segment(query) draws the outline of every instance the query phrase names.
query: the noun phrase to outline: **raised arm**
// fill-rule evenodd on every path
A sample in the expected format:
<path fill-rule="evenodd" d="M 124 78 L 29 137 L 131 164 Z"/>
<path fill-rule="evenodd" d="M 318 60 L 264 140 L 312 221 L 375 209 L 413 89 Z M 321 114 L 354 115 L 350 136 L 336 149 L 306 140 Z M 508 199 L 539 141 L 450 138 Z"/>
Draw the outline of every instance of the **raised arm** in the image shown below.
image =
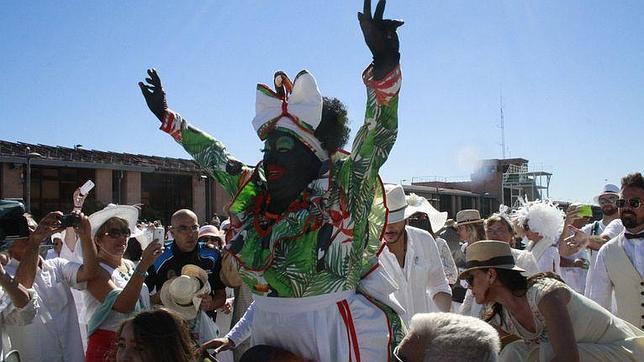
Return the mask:
<path fill-rule="evenodd" d="M 114 310 L 121 313 L 129 313 L 135 310 L 145 278 L 147 270 L 161 253 L 162 243 L 154 242 L 147 246 L 143 253 L 142 258 L 135 270 L 132 276 L 126 285 L 119 293 L 111 308 Z M 103 303 L 110 292 L 118 289 L 116 286 L 104 272 L 100 276 L 89 281 L 87 288 L 94 298 Z"/>
<path fill-rule="evenodd" d="M 230 155 L 223 144 L 208 134 L 191 125 L 179 114 L 168 108 L 165 93 L 159 76 L 155 69 L 147 69 L 149 77 L 144 80 L 148 83 L 138 82 L 148 106 L 152 112 L 161 122 L 161 130 L 171 135 L 177 142 L 181 144 L 188 153 L 221 184 L 228 194 L 233 195 L 238 191 L 240 181 L 245 174 L 253 171 Z"/>
<path fill-rule="evenodd" d="M 77 275 L 77 282 L 79 283 L 88 281 L 97 276 L 99 270 L 97 258 L 97 252 L 96 247 L 91 237 L 91 226 L 88 217 L 81 213 L 79 213 L 80 220 L 80 224 L 77 230 L 81 241 L 83 257 L 83 264 L 79 269 Z"/>
<path fill-rule="evenodd" d="M 365 41 L 373 56 L 373 63 L 363 72 L 363 80 L 367 88 L 367 101 L 364 124 L 359 130 L 352 146 L 350 159 L 344 164 L 341 173 L 347 196 L 349 208 L 356 221 L 365 219 L 372 202 L 374 185 L 377 181 L 378 171 L 386 160 L 396 138 L 397 126 L 398 95 L 401 83 L 401 74 L 399 64 L 399 44 L 396 29 L 404 23 L 397 20 L 383 19 L 385 0 L 380 0 L 372 18 L 371 11 L 371 0 L 364 0 L 364 13 L 358 13 L 358 17 Z"/>
<path fill-rule="evenodd" d="M 30 296 L 28 292 L 25 287 L 21 285 L 8 275 L 0 263 L 0 287 L 5 290 L 14 306 L 18 308 L 22 308 L 30 301 Z"/>
<path fill-rule="evenodd" d="M 40 222 L 37 227 L 30 235 L 27 241 L 27 248 L 16 271 L 15 280 L 27 288 L 31 288 L 34 282 L 39 260 L 39 247 L 42 241 L 56 232 L 62 230 L 59 219 L 63 216 L 62 212 L 57 211 L 48 213 Z"/>

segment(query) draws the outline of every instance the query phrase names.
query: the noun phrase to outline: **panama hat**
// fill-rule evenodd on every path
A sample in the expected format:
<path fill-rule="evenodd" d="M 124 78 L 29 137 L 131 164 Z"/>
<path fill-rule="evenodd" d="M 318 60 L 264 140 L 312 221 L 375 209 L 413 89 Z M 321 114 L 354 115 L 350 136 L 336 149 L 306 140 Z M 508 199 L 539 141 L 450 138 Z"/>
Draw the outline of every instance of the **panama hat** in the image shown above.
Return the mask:
<path fill-rule="evenodd" d="M 447 219 L 447 212 L 440 212 L 431 205 L 427 199 L 414 193 L 412 193 L 406 197 L 407 206 L 404 210 L 404 220 L 416 213 L 422 213 L 426 214 L 430 222 L 432 230 L 435 232 L 443 228 Z"/>
<path fill-rule="evenodd" d="M 183 267 L 181 271 L 181 275 L 165 282 L 162 287 L 160 293 L 160 298 L 164 306 L 176 312 L 187 321 L 196 318 L 200 308 L 201 300 L 200 295 L 210 293 L 211 289 L 206 271 L 196 265 L 188 264 Z"/>
<path fill-rule="evenodd" d="M 403 187 L 401 185 L 387 184 L 384 186 L 386 194 L 386 204 L 388 211 L 388 215 L 387 222 L 391 224 L 405 220 L 405 210 L 408 206 Z"/>
<path fill-rule="evenodd" d="M 484 222 L 480 215 L 479 211 L 475 209 L 466 209 L 458 212 L 456 216 L 456 226 L 466 225 L 469 224 L 480 223 Z"/>
<path fill-rule="evenodd" d="M 491 268 L 511 270 L 515 270 L 521 272 L 525 272 L 525 270 L 516 266 L 509 244 L 501 241 L 483 240 L 474 243 L 468 246 L 465 253 L 466 257 L 466 261 L 465 270 L 459 274 L 459 279 L 465 279 L 472 270 L 478 269 Z"/>
<path fill-rule="evenodd" d="M 95 237 L 98 230 L 105 222 L 111 218 L 116 217 L 121 218 L 126 220 L 131 233 L 130 237 L 136 237 L 144 233 L 139 229 L 137 227 L 137 222 L 139 214 L 139 209 L 133 206 L 127 205 L 121 205 L 109 204 L 105 208 L 90 215 L 89 219 L 91 227 L 91 231 L 92 237 Z"/>
<path fill-rule="evenodd" d="M 598 204 L 599 204 L 599 198 L 602 196 L 607 195 L 611 195 L 619 197 L 619 193 L 620 191 L 619 187 L 613 184 L 605 184 L 600 194 L 594 197 L 594 201 Z"/>

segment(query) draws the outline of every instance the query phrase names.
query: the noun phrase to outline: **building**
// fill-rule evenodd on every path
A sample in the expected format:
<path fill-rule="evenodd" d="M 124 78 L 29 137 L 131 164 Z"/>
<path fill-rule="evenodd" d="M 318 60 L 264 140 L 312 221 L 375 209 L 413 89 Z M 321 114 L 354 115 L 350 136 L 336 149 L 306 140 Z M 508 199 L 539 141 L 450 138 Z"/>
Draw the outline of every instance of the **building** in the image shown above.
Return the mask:
<path fill-rule="evenodd" d="M 477 209 L 481 212 L 482 217 L 486 217 L 499 210 L 500 205 L 516 206 L 518 199 L 527 195 L 529 200 L 541 199 L 549 197 L 549 185 L 552 174 L 541 170 L 534 170 L 528 167 L 529 160 L 520 158 L 510 159 L 491 159 L 481 160 L 478 167 L 470 176 L 470 180 L 449 181 L 445 179 L 412 179 L 412 185 L 402 185 L 407 193 L 413 192 L 428 199 L 439 211 L 447 211 L 449 216 L 453 218 L 459 210 L 472 208 Z"/>
<path fill-rule="evenodd" d="M 146 220 L 161 219 L 165 226 L 169 224 L 171 214 L 177 209 L 188 208 L 196 212 L 201 222 L 209 221 L 214 214 L 223 215 L 224 206 L 229 200 L 223 189 L 192 160 L 120 153 L 36 144 L 14 143 L 0 140 L 0 197 L 26 200 L 29 193 L 31 212 L 38 218 L 50 211 L 59 210 L 64 212 L 72 209 L 72 197 L 74 190 L 88 180 L 92 180 L 96 185 L 86 200 L 84 211 L 90 213 L 110 204 L 142 204 L 141 219 Z M 30 178 L 30 186 L 26 183 Z"/>

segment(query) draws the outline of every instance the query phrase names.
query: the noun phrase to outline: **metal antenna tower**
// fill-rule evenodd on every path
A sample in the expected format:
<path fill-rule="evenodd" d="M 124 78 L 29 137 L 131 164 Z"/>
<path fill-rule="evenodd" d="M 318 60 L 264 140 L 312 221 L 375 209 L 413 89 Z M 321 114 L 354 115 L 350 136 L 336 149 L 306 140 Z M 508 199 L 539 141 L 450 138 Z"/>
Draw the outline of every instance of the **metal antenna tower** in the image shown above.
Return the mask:
<path fill-rule="evenodd" d="M 502 159 L 506 159 L 506 151 L 505 134 L 504 121 L 503 104 L 503 100 L 502 89 L 501 87 L 500 94 L 500 121 L 501 137 Z"/>

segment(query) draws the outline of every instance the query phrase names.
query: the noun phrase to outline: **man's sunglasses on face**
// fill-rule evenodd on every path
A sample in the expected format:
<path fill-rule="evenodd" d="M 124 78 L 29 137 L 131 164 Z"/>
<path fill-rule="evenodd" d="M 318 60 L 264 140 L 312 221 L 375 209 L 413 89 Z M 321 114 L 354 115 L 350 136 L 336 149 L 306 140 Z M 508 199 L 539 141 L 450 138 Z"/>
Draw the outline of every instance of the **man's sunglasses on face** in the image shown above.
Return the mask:
<path fill-rule="evenodd" d="M 622 199 L 618 199 L 616 202 L 617 207 L 619 208 L 623 208 L 628 204 L 632 208 L 639 208 L 641 204 L 641 200 L 640 199 L 636 197 L 637 198 L 632 198 L 628 200 Z"/>

